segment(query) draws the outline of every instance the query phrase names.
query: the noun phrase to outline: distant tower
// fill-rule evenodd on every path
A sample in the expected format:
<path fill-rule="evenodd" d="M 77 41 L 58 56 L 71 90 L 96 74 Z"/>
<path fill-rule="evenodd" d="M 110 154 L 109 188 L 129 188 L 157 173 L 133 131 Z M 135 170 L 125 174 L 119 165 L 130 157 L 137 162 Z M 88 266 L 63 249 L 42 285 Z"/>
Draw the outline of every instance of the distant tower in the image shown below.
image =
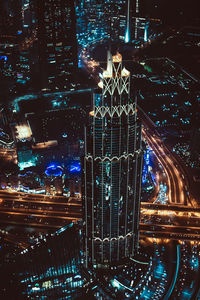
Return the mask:
<path fill-rule="evenodd" d="M 45 0 L 47 1 L 36 0 L 36 6 L 38 30 L 39 64 L 41 87 L 42 89 L 57 90 L 67 89 L 72 81 L 72 74 L 77 64 L 77 50 L 75 13 L 74 0 Z"/>
<path fill-rule="evenodd" d="M 132 41 L 133 40 L 137 40 L 139 35 L 138 30 L 139 32 L 141 28 L 140 7 L 140 1 L 138 0 L 127 0 L 127 4 L 126 21 L 125 41 L 125 43 L 128 43 Z M 142 18 L 143 20 L 145 19 L 143 18 Z"/>
<path fill-rule="evenodd" d="M 97 267 L 103 265 L 108 267 L 110 263 L 118 263 L 121 259 L 129 257 L 137 253 L 139 228 L 139 219 L 143 153 L 141 145 L 141 124 L 137 121 L 136 98 L 130 99 L 130 72 L 122 67 L 122 57 L 119 53 L 112 57 L 109 52 L 107 70 L 103 72 L 103 78 L 99 85 L 102 89 L 102 91 L 93 95 L 93 109 L 90 113 L 90 125 L 85 134 L 85 155 L 82 162 L 83 195 L 84 217 L 84 236 L 85 246 L 86 266 Z"/>

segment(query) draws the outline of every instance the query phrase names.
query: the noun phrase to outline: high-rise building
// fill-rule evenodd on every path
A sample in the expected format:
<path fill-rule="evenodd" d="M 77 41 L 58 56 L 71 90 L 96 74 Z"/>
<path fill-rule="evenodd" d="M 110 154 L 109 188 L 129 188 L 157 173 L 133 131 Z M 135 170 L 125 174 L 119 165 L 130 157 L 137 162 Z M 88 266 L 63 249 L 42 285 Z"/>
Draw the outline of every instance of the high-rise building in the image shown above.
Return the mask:
<path fill-rule="evenodd" d="M 77 54 L 75 9 L 73 0 L 54 0 L 42 1 L 38 0 L 36 9 L 37 13 L 36 15 L 38 24 L 37 23 L 39 55 L 39 68 L 41 79 L 41 89 L 58 90 L 69 88 L 72 81 L 72 75 L 77 64 Z"/>
<path fill-rule="evenodd" d="M 112 57 L 108 52 L 108 63 L 107 70 L 103 72 L 103 78 L 99 85 L 102 89 L 102 91 L 93 95 L 93 108 L 90 114 L 90 125 L 85 134 L 86 138 L 85 143 L 85 155 L 82 161 L 83 196 L 84 218 L 84 232 L 85 246 L 86 266 L 98 267 L 103 264 L 104 267 L 136 254 L 138 247 L 139 221 L 140 203 L 143 153 L 141 143 L 141 124 L 137 121 L 136 96 L 130 98 L 130 72 L 122 66 L 122 57 L 119 53 Z"/>

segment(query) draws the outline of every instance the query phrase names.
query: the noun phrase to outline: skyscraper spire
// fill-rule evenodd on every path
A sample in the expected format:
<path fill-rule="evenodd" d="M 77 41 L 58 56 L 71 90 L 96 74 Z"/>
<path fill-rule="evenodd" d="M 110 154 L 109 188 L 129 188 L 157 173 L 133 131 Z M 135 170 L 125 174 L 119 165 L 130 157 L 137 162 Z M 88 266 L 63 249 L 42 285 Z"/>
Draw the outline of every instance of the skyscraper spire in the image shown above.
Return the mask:
<path fill-rule="evenodd" d="M 109 49 L 107 52 L 107 72 L 110 74 L 112 74 L 112 56 L 110 48 Z"/>

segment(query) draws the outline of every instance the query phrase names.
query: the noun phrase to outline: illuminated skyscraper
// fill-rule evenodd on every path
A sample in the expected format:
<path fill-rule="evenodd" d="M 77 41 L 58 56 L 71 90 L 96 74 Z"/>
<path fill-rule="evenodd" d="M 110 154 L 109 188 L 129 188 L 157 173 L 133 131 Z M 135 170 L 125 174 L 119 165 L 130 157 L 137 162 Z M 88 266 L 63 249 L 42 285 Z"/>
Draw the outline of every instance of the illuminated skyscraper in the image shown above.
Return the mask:
<path fill-rule="evenodd" d="M 140 199 L 141 189 L 142 167 L 143 153 L 141 143 L 141 124 L 137 121 L 136 102 L 136 97 L 130 98 L 130 72 L 122 67 L 122 58 L 119 53 L 113 57 L 108 52 L 108 63 L 107 70 L 103 72 L 103 78 L 99 85 L 102 89 L 102 91 L 93 95 L 93 109 L 90 113 L 90 125 L 88 130 L 86 130 L 85 153 L 83 161 L 83 195 L 84 217 L 84 230 L 86 266 L 98 267 L 100 265 L 107 265 L 118 262 L 122 259 L 136 254 L 138 246 Z"/>
<path fill-rule="evenodd" d="M 77 64 L 77 48 L 76 37 L 75 14 L 74 0 L 52 0 L 42 1 L 38 0 L 36 9 L 37 13 L 38 31 L 39 62 L 39 66 L 41 78 L 41 85 L 42 89 L 61 90 L 69 87 L 72 80 L 71 76 Z"/>

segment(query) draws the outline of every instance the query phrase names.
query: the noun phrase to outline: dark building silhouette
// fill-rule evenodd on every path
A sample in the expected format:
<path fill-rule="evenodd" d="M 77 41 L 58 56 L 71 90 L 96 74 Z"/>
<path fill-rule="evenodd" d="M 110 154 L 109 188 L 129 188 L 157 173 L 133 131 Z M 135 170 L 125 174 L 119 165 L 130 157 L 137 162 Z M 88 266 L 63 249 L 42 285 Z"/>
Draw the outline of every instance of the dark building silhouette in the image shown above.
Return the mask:
<path fill-rule="evenodd" d="M 94 94 L 93 101 L 93 109 L 90 113 L 90 125 L 86 133 L 85 150 L 85 155 L 82 166 L 83 172 L 83 193 L 85 246 L 86 266 L 90 266 L 97 267 L 101 265 L 107 266 L 112 263 L 119 262 L 121 259 L 129 257 L 137 253 L 138 243 L 140 202 L 142 169 L 143 152 L 141 148 L 141 125 L 137 122 L 136 103 L 136 98 L 130 98 L 130 72 L 122 67 L 122 58 L 119 53 L 113 57 L 108 52 L 108 63 L 107 70 L 103 72 L 103 78 L 99 85 L 101 86 L 103 92 Z"/>
<path fill-rule="evenodd" d="M 42 299 L 46 298 L 51 299 L 75 299 L 80 294 L 83 280 L 80 274 L 80 264 L 81 260 L 80 251 L 80 239 L 79 232 L 72 223 L 67 226 L 60 229 L 53 234 L 49 234 L 49 236 L 43 236 L 37 240 L 34 244 L 17 256 L 15 260 L 16 261 L 11 270 L 16 274 L 16 282 L 21 288 L 22 295 L 26 295 L 26 299 Z M 17 299 L 23 299 L 21 298 L 16 298 Z"/>
<path fill-rule="evenodd" d="M 190 146 L 191 150 L 191 156 L 192 160 L 197 162 L 198 163 L 196 164 L 200 166 L 200 124 L 198 127 L 193 130 L 191 140 Z"/>
<path fill-rule="evenodd" d="M 22 14 L 21 9 L 22 5 L 20 0 L 1 0 L 0 3 L 0 35 L 15 35 L 19 32 L 18 31 L 22 29 Z"/>
<path fill-rule="evenodd" d="M 42 1 L 38 0 L 36 3 L 36 12 L 38 37 L 39 57 L 39 71 L 42 89 L 55 90 L 61 90 L 69 88 L 72 81 L 72 74 L 77 64 L 77 53 L 76 30 L 75 22 L 76 24 L 74 1 L 72 0 L 54 0 Z"/>

